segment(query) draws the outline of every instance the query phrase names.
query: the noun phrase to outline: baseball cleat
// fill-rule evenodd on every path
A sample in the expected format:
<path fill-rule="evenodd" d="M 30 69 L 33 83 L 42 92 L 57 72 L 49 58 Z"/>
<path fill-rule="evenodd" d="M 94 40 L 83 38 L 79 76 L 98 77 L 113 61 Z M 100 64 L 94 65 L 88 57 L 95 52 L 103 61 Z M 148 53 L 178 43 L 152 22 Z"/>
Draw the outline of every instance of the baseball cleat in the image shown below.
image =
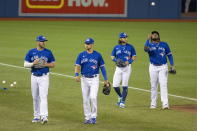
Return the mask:
<path fill-rule="evenodd" d="M 119 108 L 120 107 L 121 108 L 125 108 L 125 106 L 124 102 L 120 102 Z"/>
<path fill-rule="evenodd" d="M 118 105 L 119 107 L 122 100 L 122 97 L 118 97 L 117 107 Z"/>
<path fill-rule="evenodd" d="M 156 106 L 155 105 L 151 105 L 150 108 L 151 109 L 156 109 Z"/>
<path fill-rule="evenodd" d="M 84 124 L 92 124 L 91 121 L 92 120 L 86 120 L 85 119 Z"/>
<path fill-rule="evenodd" d="M 37 117 L 33 118 L 32 123 L 36 123 L 41 121 L 40 118 L 35 118 Z"/>
<path fill-rule="evenodd" d="M 165 105 L 163 105 L 162 109 L 166 110 L 170 108 L 169 107 L 166 103 Z"/>
<path fill-rule="evenodd" d="M 96 118 L 91 118 L 91 124 L 96 124 Z"/>
<path fill-rule="evenodd" d="M 43 124 L 43 125 L 47 123 L 48 121 L 47 117 L 44 117 L 43 119 L 42 117 L 41 124 Z"/>

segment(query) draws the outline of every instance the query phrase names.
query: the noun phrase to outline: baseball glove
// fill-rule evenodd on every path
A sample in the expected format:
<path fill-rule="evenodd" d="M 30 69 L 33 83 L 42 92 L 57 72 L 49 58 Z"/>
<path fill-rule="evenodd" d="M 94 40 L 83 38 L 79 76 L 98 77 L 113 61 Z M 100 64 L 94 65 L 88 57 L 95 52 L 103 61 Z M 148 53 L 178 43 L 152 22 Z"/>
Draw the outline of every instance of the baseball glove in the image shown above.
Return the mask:
<path fill-rule="evenodd" d="M 38 60 L 38 64 L 34 65 L 34 68 L 43 68 L 45 63 L 45 60 L 40 58 Z"/>
<path fill-rule="evenodd" d="M 121 59 L 117 59 L 116 64 L 118 67 L 126 67 L 127 66 L 125 62 Z"/>
<path fill-rule="evenodd" d="M 176 70 L 172 67 L 170 67 L 169 73 L 172 74 L 176 74 Z"/>
<path fill-rule="evenodd" d="M 108 84 L 104 83 L 103 90 L 103 94 L 108 95 L 109 95 L 111 90 L 111 86 L 110 82 L 106 83 Z"/>

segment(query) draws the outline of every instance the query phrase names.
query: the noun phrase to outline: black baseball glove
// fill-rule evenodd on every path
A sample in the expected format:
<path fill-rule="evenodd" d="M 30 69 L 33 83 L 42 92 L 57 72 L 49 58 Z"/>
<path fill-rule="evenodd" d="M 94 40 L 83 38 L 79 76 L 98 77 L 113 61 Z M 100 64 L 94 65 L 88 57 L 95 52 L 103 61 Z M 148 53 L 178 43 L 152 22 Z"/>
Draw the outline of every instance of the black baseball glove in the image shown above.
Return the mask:
<path fill-rule="evenodd" d="M 176 74 L 176 71 L 174 67 L 170 67 L 169 72 L 171 74 Z"/>
<path fill-rule="evenodd" d="M 106 85 L 104 82 L 103 90 L 103 94 L 108 95 L 109 95 L 111 90 L 111 85 L 109 81 Z"/>
<path fill-rule="evenodd" d="M 117 59 L 116 64 L 118 67 L 126 67 L 128 65 L 121 59 Z"/>

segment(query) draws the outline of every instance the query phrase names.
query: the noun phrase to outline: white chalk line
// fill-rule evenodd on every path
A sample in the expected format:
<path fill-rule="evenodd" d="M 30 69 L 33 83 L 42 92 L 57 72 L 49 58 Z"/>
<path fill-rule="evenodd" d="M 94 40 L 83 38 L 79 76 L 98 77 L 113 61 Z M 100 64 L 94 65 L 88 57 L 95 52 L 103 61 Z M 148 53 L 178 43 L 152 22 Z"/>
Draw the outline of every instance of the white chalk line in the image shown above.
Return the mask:
<path fill-rule="evenodd" d="M 172 94 L 169 94 L 167 95 L 172 97 L 184 99 L 186 100 L 197 101 L 197 99 L 196 98 L 192 98 L 188 97 L 180 96 Z M 0 63 L 1 66 L 5 66 L 10 67 L 22 69 L 28 69 L 20 66 L 10 65 L 12 64 L 10 64 Z M 62 74 L 53 72 L 50 72 L 50 74 L 57 76 L 61 76 L 65 77 L 74 78 L 74 76 Z M 150 92 L 150 90 L 143 89 L 139 88 L 131 87 L 127 87 L 134 90 L 136 90 L 146 92 Z"/>

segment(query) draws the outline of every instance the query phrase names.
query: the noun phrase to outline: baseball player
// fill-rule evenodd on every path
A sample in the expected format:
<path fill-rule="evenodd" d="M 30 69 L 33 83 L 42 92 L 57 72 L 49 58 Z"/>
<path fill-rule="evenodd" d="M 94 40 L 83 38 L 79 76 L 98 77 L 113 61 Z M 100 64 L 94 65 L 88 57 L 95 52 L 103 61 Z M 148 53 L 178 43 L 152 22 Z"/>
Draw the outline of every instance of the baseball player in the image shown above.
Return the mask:
<path fill-rule="evenodd" d="M 45 48 L 45 42 L 48 40 L 43 36 L 41 35 L 36 38 L 37 43 L 37 47 L 30 50 L 28 52 L 26 55 L 24 63 L 24 67 L 29 68 L 31 68 L 31 88 L 33 100 L 33 103 L 34 117 L 32 121 L 33 123 L 40 122 L 43 124 L 47 123 L 48 121 L 48 100 L 47 100 L 49 84 L 49 68 L 53 68 L 55 65 L 55 59 L 51 51 Z"/>
<path fill-rule="evenodd" d="M 168 57 L 171 67 L 171 70 L 175 71 L 174 63 L 172 54 L 170 49 L 167 43 L 165 42 L 160 41 L 160 36 L 158 31 L 152 31 L 151 35 L 149 35 L 148 39 L 145 44 L 144 48 L 145 52 L 147 52 L 149 56 L 150 62 L 149 69 L 151 88 L 151 102 L 150 107 L 151 109 L 155 109 L 157 106 L 157 93 L 158 95 L 157 88 L 159 83 L 160 85 L 160 91 L 161 95 L 162 109 L 169 109 L 168 94 L 167 84 L 168 78 L 168 71 L 167 58 L 165 57 Z"/>
<path fill-rule="evenodd" d="M 114 47 L 112 52 L 111 55 L 112 60 L 116 63 L 116 67 L 115 72 L 113 78 L 113 86 L 118 96 L 118 100 L 117 105 L 122 108 L 125 108 L 125 101 L 127 96 L 128 90 L 128 83 L 130 76 L 132 70 L 131 65 L 136 58 L 136 52 L 133 46 L 132 45 L 127 43 L 127 39 L 128 35 L 125 33 L 123 32 L 119 34 L 119 44 Z M 120 84 L 122 80 L 122 87 L 123 89 L 121 94 L 120 88 Z"/>
<path fill-rule="evenodd" d="M 107 72 L 106 74 L 105 64 L 103 59 L 100 53 L 94 50 L 93 51 L 94 40 L 91 38 L 87 38 L 85 41 L 85 47 L 86 51 L 81 52 L 78 56 L 76 60 L 75 67 L 75 79 L 77 82 L 81 81 L 81 85 L 83 100 L 83 106 L 85 119 L 84 124 L 96 124 L 97 110 L 97 97 L 99 86 L 99 69 L 101 69 L 102 74 L 104 78 L 104 83 L 106 84 L 108 83 Z M 81 78 L 79 75 L 80 71 L 81 73 Z"/>

